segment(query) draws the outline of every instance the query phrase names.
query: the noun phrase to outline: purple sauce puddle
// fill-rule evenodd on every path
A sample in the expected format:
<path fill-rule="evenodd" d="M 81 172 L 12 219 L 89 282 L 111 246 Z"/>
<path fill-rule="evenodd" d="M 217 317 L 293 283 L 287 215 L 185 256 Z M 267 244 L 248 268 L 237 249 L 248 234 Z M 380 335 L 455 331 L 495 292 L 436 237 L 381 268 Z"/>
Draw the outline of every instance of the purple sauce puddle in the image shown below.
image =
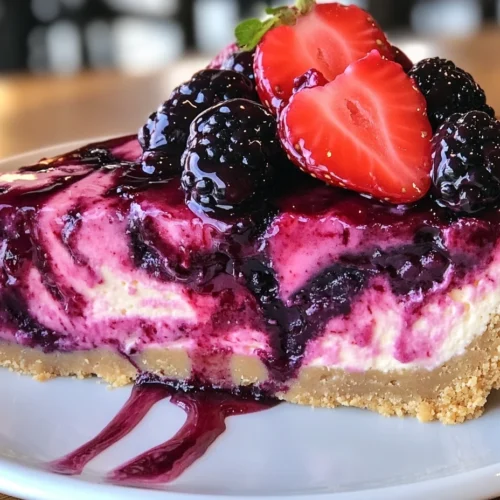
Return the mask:
<path fill-rule="evenodd" d="M 156 385 L 151 385 L 145 386 L 135 385 L 129 399 L 120 411 L 98 436 L 64 457 L 49 464 L 50 470 L 57 473 L 67 475 L 77 475 L 81 474 L 85 466 L 92 460 L 107 449 L 128 435 L 144 418 L 152 407 L 158 402 L 172 395 L 172 391 L 168 386 Z"/>
<path fill-rule="evenodd" d="M 136 486 L 147 484 L 166 484 L 176 479 L 197 460 L 204 455 L 209 448 L 226 429 L 225 419 L 231 416 L 255 413 L 272 407 L 278 403 L 272 400 L 256 400 L 212 390 L 202 391 L 183 392 L 161 383 L 140 383 L 140 380 L 133 388 L 130 398 L 113 420 L 96 437 L 64 457 L 50 463 L 49 468 L 52 472 L 65 475 L 79 475 L 89 462 L 133 431 L 155 404 L 170 396 L 171 402 L 186 412 L 187 419 L 179 431 L 170 439 L 122 465 L 108 474 L 108 481 L 117 484 Z"/>

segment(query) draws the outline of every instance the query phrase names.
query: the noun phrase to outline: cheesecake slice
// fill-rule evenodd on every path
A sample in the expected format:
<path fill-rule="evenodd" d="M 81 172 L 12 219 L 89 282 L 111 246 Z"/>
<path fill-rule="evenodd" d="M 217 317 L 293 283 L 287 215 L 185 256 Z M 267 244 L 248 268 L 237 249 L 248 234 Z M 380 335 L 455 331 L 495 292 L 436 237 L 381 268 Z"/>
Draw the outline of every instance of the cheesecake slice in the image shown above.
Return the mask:
<path fill-rule="evenodd" d="M 334 3 L 317 5 L 311 0 L 288 12 L 279 9 L 269 31 L 225 50 L 210 66 L 173 91 L 138 134 L 91 145 L 0 176 L 0 365 L 42 380 L 57 376 L 99 377 L 115 387 L 152 375 L 181 390 L 217 388 L 237 394 L 272 397 L 295 403 L 322 407 L 357 406 L 384 414 L 455 423 L 481 415 L 490 391 L 499 385 L 500 363 L 500 126 L 481 89 L 469 75 L 449 61 L 434 58 L 413 66 L 401 51 L 392 47 L 372 18 L 363 10 Z M 290 58 L 282 46 L 301 51 L 301 58 Z M 322 37 L 311 36 L 317 26 Z"/>
<path fill-rule="evenodd" d="M 415 415 L 424 420 L 461 421 L 481 413 L 489 391 L 498 384 L 500 337 L 498 326 L 500 260 L 498 211 L 490 212 L 485 218 L 455 218 L 428 202 L 415 207 L 389 206 L 312 181 L 272 200 L 275 209 L 257 223 L 247 218 L 216 224 L 195 216 L 185 203 L 178 176 L 163 182 L 151 181 L 137 162 L 143 152 L 135 138 L 122 138 L 87 148 L 1 176 L 2 274 L 0 332 L 0 364 L 43 380 L 57 375 L 98 376 L 115 386 L 131 383 L 141 370 L 186 385 L 222 387 L 237 392 L 243 387 L 297 403 L 321 406 L 351 405 L 370 408 L 387 415 Z"/>

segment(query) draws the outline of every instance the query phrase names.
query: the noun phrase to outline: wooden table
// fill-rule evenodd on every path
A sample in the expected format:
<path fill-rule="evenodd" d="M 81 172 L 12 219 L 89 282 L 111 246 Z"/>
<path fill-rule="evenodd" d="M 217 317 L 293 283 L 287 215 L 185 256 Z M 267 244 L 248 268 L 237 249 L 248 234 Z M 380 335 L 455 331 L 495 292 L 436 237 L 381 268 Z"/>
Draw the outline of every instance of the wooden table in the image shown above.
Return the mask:
<path fill-rule="evenodd" d="M 32 149 L 75 140 L 113 135 L 126 134 L 136 131 L 158 105 L 167 98 L 172 88 L 179 82 L 187 78 L 206 61 L 200 61 L 195 58 L 191 58 L 185 62 L 177 64 L 162 72 L 148 75 L 123 75 L 115 72 L 87 73 L 72 77 L 32 76 L 16 76 L 0 78 L 0 157 L 10 156 Z"/>
<path fill-rule="evenodd" d="M 160 102 L 166 99 L 173 86 L 203 66 L 204 62 L 194 58 L 189 59 L 157 73 L 148 75 L 122 75 L 115 73 L 85 74 L 72 77 L 37 77 L 17 76 L 0 78 L 0 158 L 49 145 L 86 138 L 125 134 L 135 131 Z M 474 36 L 456 40 L 443 40 L 403 39 L 396 41 L 414 60 L 438 55 L 452 59 L 460 66 L 472 73 L 485 90 L 490 104 L 500 113 L 500 61 L 495 50 L 500 46 L 500 28 L 491 28 Z M 0 494 L 0 500 L 9 499 Z"/>

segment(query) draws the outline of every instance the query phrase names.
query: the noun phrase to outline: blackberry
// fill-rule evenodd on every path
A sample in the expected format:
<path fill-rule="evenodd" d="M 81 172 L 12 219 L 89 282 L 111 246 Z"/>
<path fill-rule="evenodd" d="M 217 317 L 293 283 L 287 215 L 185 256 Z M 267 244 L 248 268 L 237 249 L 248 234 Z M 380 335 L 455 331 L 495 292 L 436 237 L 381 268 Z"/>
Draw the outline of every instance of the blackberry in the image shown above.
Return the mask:
<path fill-rule="evenodd" d="M 432 169 L 433 194 L 439 205 L 446 207 L 456 212 L 467 214 L 473 214 L 497 203 L 500 198 L 500 122 L 483 112 L 473 111 L 462 115 L 454 114 L 441 126 L 433 139 Z"/>
<path fill-rule="evenodd" d="M 322 73 L 315 69 L 309 69 L 306 73 L 294 79 L 294 84 L 293 95 L 305 89 L 314 88 L 318 86 L 324 86 L 329 82 Z"/>
<path fill-rule="evenodd" d="M 471 75 L 455 65 L 452 61 L 439 58 L 429 58 L 421 61 L 410 70 L 409 74 L 414 80 L 416 84 L 427 100 L 428 115 L 434 131 L 449 117 L 455 113 L 465 113 L 469 111 L 483 111 L 494 118 L 494 110 L 486 104 L 486 97 L 482 88 L 476 83 Z"/>
<path fill-rule="evenodd" d="M 235 213 L 257 201 L 262 201 L 274 175 L 276 166 L 282 161 L 282 152 L 278 138 L 275 119 L 265 108 L 254 102 L 243 99 L 234 99 L 217 105 L 198 116 L 192 125 L 186 149 L 181 162 L 183 167 L 182 184 L 188 201 L 195 202 L 204 212 L 213 212 L 217 215 Z"/>
<path fill-rule="evenodd" d="M 402 50 L 395 46 L 393 46 L 394 61 L 402 66 L 403 70 L 407 73 L 412 69 L 413 65 L 413 63 L 409 58 L 406 53 L 405 54 Z"/>
<path fill-rule="evenodd" d="M 138 138 L 149 164 L 144 168 L 154 168 L 154 163 L 159 162 L 179 167 L 179 159 L 185 148 L 191 122 L 203 111 L 221 102 L 236 98 L 257 99 L 253 83 L 244 75 L 235 71 L 206 69 L 195 74 L 190 81 L 181 85 L 174 90 L 168 100 L 160 106 L 158 110 L 150 116 L 147 123 L 139 132 Z"/>
<path fill-rule="evenodd" d="M 436 285 L 443 282 L 447 271 L 450 266 L 450 259 L 447 251 L 444 246 L 440 232 L 432 227 L 427 230 L 422 230 L 415 235 L 414 242 L 391 251 L 386 252 L 378 250 L 372 256 L 373 263 L 377 271 L 386 273 L 390 280 L 392 290 L 397 295 L 404 295 L 414 292 L 427 292 Z M 436 234 L 430 232 L 432 228 Z"/>
<path fill-rule="evenodd" d="M 300 308 L 309 317 L 327 312 L 330 317 L 333 310 L 335 316 L 347 314 L 350 310 L 353 297 L 357 295 L 363 288 L 369 277 L 368 273 L 363 270 L 352 267 L 336 264 L 327 269 L 310 281 L 302 288 L 296 292 L 290 300 L 292 305 Z"/>
<path fill-rule="evenodd" d="M 253 82 L 255 81 L 254 72 L 254 51 L 237 51 L 229 56 L 223 63 L 220 68 L 222 69 L 235 71 L 244 75 L 248 78 Z"/>
<path fill-rule="evenodd" d="M 209 64 L 207 68 L 210 69 L 221 69 L 224 63 L 231 55 L 239 50 L 239 46 L 235 43 L 231 43 L 222 49 L 212 60 Z"/>
<path fill-rule="evenodd" d="M 250 258 L 245 261 L 242 266 L 241 271 L 246 281 L 246 285 L 255 297 L 257 297 L 261 304 L 271 304 L 279 299 L 279 285 L 274 271 L 271 266 L 254 258 Z"/>

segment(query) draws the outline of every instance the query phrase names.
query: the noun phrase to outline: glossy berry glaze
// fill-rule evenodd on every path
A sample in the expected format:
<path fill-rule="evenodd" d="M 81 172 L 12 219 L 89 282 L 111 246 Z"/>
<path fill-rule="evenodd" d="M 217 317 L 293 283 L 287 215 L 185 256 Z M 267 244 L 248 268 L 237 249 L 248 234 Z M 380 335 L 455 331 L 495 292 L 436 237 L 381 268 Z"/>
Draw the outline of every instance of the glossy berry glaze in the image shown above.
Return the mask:
<path fill-rule="evenodd" d="M 319 364 L 356 370 L 375 368 L 382 353 L 396 368 L 419 367 L 432 368 L 442 363 L 447 332 L 422 329 L 422 316 L 432 323 L 436 318 L 435 306 L 448 307 L 451 290 L 480 282 L 494 288 L 494 279 L 485 274 L 497 257 L 498 211 L 493 208 L 477 217 L 462 218 L 428 200 L 414 206 L 386 206 L 347 191 L 334 189 L 291 169 L 269 199 L 253 211 L 222 220 L 195 213 L 185 204 L 179 173 L 145 173 L 138 161 L 142 151 L 135 138 L 128 137 L 90 146 L 61 157 L 50 159 L 0 178 L 1 284 L 0 339 L 47 351 L 68 352 L 98 348 L 115 349 L 132 360 L 149 347 L 185 348 L 191 358 L 193 384 L 232 388 L 229 359 L 235 354 L 258 357 L 269 370 L 269 379 L 254 390 L 272 394 L 287 387 L 301 367 Z M 382 330 L 392 330 L 390 342 L 380 337 Z M 376 317 L 391 313 L 381 322 Z"/>
<path fill-rule="evenodd" d="M 273 407 L 277 403 L 270 400 L 257 400 L 240 395 L 236 397 L 225 392 L 211 391 L 201 391 L 181 392 L 148 377 L 142 377 L 136 384 L 128 401 L 121 410 L 99 435 L 70 454 L 49 464 L 49 470 L 64 475 L 79 475 L 88 463 L 134 430 L 153 406 L 163 399 L 170 397 L 171 402 L 185 411 L 187 418 L 180 430 L 168 441 L 145 452 L 109 473 L 107 478 L 110 482 L 135 486 L 168 483 L 174 480 L 207 451 L 210 446 L 226 429 L 225 419 L 231 416 L 253 413 Z"/>

